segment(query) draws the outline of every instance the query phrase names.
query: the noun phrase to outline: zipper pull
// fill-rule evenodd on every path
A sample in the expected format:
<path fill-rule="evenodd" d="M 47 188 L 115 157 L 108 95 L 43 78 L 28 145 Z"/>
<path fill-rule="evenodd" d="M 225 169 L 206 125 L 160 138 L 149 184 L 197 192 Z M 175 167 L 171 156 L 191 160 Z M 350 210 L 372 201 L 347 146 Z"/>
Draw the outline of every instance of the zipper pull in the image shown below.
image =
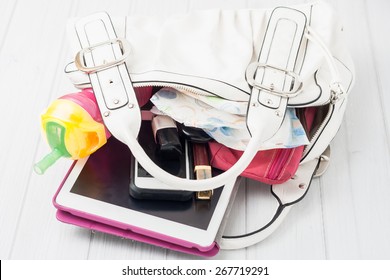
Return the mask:
<path fill-rule="evenodd" d="M 333 83 L 330 88 L 330 93 L 331 91 L 330 98 L 330 103 L 334 105 L 336 102 L 343 98 L 344 98 L 344 92 L 345 92 L 341 84 L 339 83 Z"/>

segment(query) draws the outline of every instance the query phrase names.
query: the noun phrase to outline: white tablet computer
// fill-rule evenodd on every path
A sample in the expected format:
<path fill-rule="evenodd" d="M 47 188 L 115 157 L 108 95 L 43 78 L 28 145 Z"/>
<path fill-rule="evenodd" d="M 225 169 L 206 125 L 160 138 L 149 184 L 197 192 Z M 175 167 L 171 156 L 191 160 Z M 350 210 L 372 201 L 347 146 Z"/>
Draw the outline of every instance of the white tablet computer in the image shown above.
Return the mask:
<path fill-rule="evenodd" d="M 194 198 L 186 201 L 142 200 L 135 199 L 129 195 L 131 153 L 126 145 L 111 137 L 107 143 L 90 157 L 77 161 L 63 183 L 53 201 L 56 207 L 60 210 L 65 211 L 75 216 L 123 229 L 132 231 L 155 238 L 188 247 L 195 247 L 199 250 L 207 250 L 216 245 L 215 240 L 226 211 L 231 200 L 235 182 L 216 189 L 211 201 L 199 201 Z"/>

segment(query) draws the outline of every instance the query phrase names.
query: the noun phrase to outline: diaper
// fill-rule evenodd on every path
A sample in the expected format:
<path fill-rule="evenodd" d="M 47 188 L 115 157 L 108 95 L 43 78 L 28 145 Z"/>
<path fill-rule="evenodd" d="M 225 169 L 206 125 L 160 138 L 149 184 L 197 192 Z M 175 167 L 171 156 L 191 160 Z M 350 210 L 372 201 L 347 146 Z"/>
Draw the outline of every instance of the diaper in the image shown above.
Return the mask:
<path fill-rule="evenodd" d="M 246 126 L 246 120 L 247 102 L 239 102 L 228 100 L 215 96 L 207 96 L 199 95 L 184 91 L 180 91 L 172 88 L 163 88 L 152 96 L 151 101 L 155 106 L 151 109 L 154 114 L 164 114 L 169 116 L 176 121 L 187 126 L 197 127 L 202 129 L 209 135 L 218 142 L 230 148 L 237 150 L 245 150 L 246 146 L 250 139 L 250 135 Z M 291 148 L 303 145 L 307 145 L 309 143 L 304 129 L 300 121 L 297 117 L 294 108 L 288 108 L 282 124 L 278 132 L 261 146 L 260 150 L 264 150 L 278 148 Z"/>

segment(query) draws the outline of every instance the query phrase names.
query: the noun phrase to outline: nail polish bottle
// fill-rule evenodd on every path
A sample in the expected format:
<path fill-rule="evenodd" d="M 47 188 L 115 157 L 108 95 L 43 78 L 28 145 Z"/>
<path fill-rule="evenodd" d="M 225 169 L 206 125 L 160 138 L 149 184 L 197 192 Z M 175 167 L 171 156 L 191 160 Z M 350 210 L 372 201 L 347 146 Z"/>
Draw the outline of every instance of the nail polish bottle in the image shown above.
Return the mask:
<path fill-rule="evenodd" d="M 172 160 L 179 159 L 183 151 L 175 121 L 168 116 L 164 115 L 158 115 L 153 117 L 152 122 L 152 128 L 156 144 L 157 144 L 157 152 L 162 159 L 167 160 Z"/>

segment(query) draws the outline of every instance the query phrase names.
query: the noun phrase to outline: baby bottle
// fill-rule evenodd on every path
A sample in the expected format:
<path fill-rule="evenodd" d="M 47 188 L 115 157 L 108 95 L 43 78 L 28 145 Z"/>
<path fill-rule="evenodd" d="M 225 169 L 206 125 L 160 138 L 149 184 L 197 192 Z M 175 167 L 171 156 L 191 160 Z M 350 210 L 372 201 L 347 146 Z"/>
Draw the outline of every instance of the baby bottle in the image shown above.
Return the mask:
<path fill-rule="evenodd" d="M 52 151 L 33 166 L 36 173 L 42 174 L 61 157 L 71 158 L 75 160 L 82 158 L 91 154 L 105 144 L 110 135 L 104 126 L 100 112 L 92 89 L 84 89 L 80 92 L 64 95 L 50 104 L 45 113 L 41 114 L 41 123 L 45 137 Z"/>

